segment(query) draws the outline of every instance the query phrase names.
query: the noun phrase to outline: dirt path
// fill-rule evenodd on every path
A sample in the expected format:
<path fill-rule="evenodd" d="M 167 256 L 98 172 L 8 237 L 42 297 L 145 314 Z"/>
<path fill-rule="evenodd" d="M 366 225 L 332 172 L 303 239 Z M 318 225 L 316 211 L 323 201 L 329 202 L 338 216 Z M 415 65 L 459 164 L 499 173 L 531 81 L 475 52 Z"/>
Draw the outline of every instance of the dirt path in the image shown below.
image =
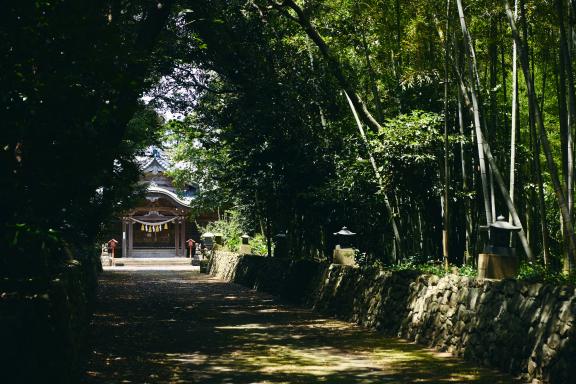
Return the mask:
<path fill-rule="evenodd" d="M 216 280 L 196 272 L 174 271 L 149 271 L 115 272 L 108 271 L 102 275 L 99 296 L 100 303 L 93 322 L 93 351 L 84 383 L 229 383 L 233 384 L 250 383 L 413 383 L 513 383 L 512 379 L 488 370 L 480 369 L 446 356 L 397 339 L 386 338 L 343 322 L 323 318 L 309 311 L 279 304 L 270 296 Z"/>

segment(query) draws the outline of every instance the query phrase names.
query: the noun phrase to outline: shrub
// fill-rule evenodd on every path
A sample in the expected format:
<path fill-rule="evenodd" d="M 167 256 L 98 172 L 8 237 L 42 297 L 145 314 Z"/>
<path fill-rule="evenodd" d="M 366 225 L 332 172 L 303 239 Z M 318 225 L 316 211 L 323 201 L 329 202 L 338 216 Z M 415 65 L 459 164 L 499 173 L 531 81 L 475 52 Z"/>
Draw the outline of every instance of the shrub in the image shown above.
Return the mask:
<path fill-rule="evenodd" d="M 199 227 L 202 232 L 222 233 L 225 247 L 228 250 L 234 252 L 238 250 L 241 241 L 240 237 L 244 232 L 239 220 L 239 212 L 231 210 L 226 212 L 223 219 L 208 223 L 205 227 Z"/>
<path fill-rule="evenodd" d="M 257 234 L 252 238 L 251 238 L 249 242 L 251 247 L 251 253 L 255 255 L 266 256 L 268 253 L 266 238 L 261 234 Z"/>

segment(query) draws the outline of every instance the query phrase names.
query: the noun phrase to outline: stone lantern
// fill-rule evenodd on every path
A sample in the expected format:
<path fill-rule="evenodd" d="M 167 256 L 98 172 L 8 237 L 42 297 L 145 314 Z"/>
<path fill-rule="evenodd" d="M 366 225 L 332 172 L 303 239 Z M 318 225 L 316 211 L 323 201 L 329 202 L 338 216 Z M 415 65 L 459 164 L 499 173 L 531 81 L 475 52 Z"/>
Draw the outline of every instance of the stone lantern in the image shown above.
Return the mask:
<path fill-rule="evenodd" d="M 211 250 L 213 246 L 214 242 L 214 234 L 211 232 L 205 232 L 205 233 L 201 235 L 201 237 L 203 240 L 203 245 L 206 249 Z"/>
<path fill-rule="evenodd" d="M 220 245 L 218 246 L 223 246 L 224 244 L 224 235 L 221 233 L 214 233 L 214 243 Z"/>
<path fill-rule="evenodd" d="M 352 245 L 352 240 L 356 233 L 352 232 L 345 226 L 339 231 L 334 233 L 337 239 L 337 244 L 335 247 L 333 254 L 333 264 L 356 265 L 355 255 L 355 251 Z"/>
<path fill-rule="evenodd" d="M 285 233 L 280 233 L 278 234 L 277 234 L 273 237 L 275 246 L 274 249 L 274 257 L 283 258 L 287 258 L 288 254 L 287 237 Z"/>
<path fill-rule="evenodd" d="M 241 243 L 239 249 L 239 253 L 244 255 L 247 254 L 251 254 L 251 247 L 249 243 L 250 236 L 246 234 L 244 234 L 240 237 L 241 239 Z"/>
<path fill-rule="evenodd" d="M 500 279 L 507 278 L 512 278 L 516 276 L 518 272 L 518 259 L 516 255 L 515 248 L 510 247 L 509 243 L 511 234 L 519 232 L 522 227 L 511 225 L 501 214 L 495 222 L 486 227 L 489 231 L 489 239 L 488 244 L 484 248 L 484 253 L 479 254 L 478 263 L 478 278 L 485 278 Z"/>

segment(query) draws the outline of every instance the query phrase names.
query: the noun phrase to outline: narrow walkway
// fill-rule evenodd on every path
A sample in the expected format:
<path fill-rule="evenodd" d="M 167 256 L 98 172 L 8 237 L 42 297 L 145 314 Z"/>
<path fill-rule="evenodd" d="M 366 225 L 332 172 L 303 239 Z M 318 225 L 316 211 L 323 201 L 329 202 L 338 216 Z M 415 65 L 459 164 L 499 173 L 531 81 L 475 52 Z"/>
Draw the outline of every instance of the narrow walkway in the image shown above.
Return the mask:
<path fill-rule="evenodd" d="M 108 271 L 102 274 L 99 296 L 100 303 L 93 322 L 93 350 L 84 383 L 229 383 L 233 384 L 252 383 L 422 383 L 513 383 L 512 379 L 485 369 L 479 369 L 455 359 L 397 339 L 386 338 L 343 322 L 323 318 L 309 311 L 279 304 L 272 297 L 190 271 Z"/>

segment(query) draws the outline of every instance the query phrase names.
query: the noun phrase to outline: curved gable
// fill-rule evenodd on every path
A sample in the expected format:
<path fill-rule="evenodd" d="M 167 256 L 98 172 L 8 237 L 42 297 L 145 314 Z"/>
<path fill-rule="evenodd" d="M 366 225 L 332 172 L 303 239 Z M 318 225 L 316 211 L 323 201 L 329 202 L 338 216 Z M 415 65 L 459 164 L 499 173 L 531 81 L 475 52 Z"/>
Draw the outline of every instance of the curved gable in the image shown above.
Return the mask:
<path fill-rule="evenodd" d="M 147 193 L 154 193 L 162 195 L 168 198 L 176 204 L 182 207 L 186 208 L 190 208 L 190 203 L 193 199 L 190 197 L 180 197 L 175 193 L 167 189 L 152 185 L 149 185 L 147 189 Z"/>

